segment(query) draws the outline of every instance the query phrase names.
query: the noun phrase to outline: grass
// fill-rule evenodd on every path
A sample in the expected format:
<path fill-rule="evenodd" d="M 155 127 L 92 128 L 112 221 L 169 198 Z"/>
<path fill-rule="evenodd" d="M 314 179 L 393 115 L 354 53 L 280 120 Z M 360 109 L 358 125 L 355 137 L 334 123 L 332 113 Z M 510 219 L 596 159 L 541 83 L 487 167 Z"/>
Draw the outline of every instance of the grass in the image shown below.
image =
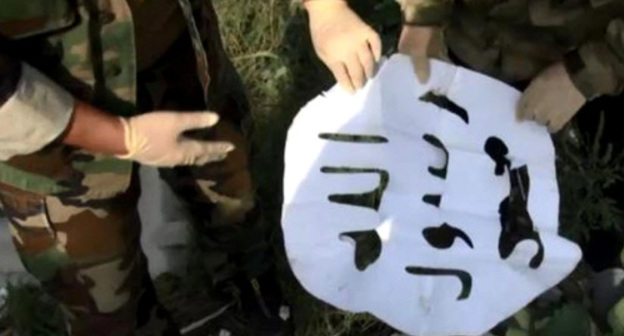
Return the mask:
<path fill-rule="evenodd" d="M 53 299 L 42 293 L 40 288 L 31 284 L 15 284 L 7 287 L 8 297 L 2 312 L 9 318 L 0 323 L 0 330 L 8 330 L 0 333 L 0 335 L 39 336 L 55 336 L 60 335 L 59 331 L 64 329 L 64 323 L 63 314 L 60 308 Z M 8 328 L 10 324 L 11 333 L 9 333 Z"/>
<path fill-rule="evenodd" d="M 302 289 L 294 278 L 285 259 L 280 234 L 281 192 L 283 165 L 283 150 L 287 129 L 300 107 L 323 90 L 334 84 L 330 74 L 315 56 L 310 42 L 305 15 L 289 0 L 213 0 L 221 21 L 222 34 L 226 48 L 247 87 L 255 121 L 253 169 L 258 194 L 268 222 L 274 228 L 273 245 L 279 258 L 278 271 L 287 296 L 292 307 L 297 336 L 339 336 L 358 335 L 390 336 L 393 331 L 369 315 L 348 313 L 337 310 L 313 298 Z M 624 177 L 624 156 L 601 144 L 598 137 L 588 137 L 582 134 L 573 125 L 556 138 L 559 155 L 558 163 L 562 200 L 561 226 L 563 234 L 582 244 L 588 240 L 592 230 L 597 228 L 617 232 L 622 224 L 622 215 L 614 198 L 603 191 Z M 400 22 L 398 9 L 393 0 L 353 0 L 354 8 L 382 34 L 385 52 L 390 53 L 395 45 Z M 25 286 L 26 290 L 12 290 L 11 318 L 20 325 L 43 326 L 58 326 L 57 318 L 44 319 L 41 323 L 32 322 L 55 314 L 32 314 L 38 309 L 31 309 L 38 294 L 46 303 L 48 299 L 35 289 Z M 563 284 L 564 300 L 555 305 L 558 310 L 564 302 L 579 300 L 578 284 L 584 280 L 587 267 L 583 264 L 577 273 Z M 165 282 L 165 293 L 184 304 L 185 296 L 176 294 L 183 286 L 170 279 Z M 552 315 L 552 308 L 545 315 Z"/>
<path fill-rule="evenodd" d="M 305 14 L 293 8 L 289 0 L 256 1 L 252 0 L 215 0 L 215 4 L 221 15 L 222 30 L 226 47 L 240 72 L 249 90 L 256 127 L 254 143 L 258 145 L 254 162 L 254 170 L 259 196 L 267 212 L 268 219 L 275 228 L 279 228 L 280 222 L 283 144 L 288 126 L 301 106 L 333 83 L 329 73 L 315 56 L 310 42 Z M 573 122 L 564 132 L 559 133 L 555 140 L 559 155 L 557 162 L 561 189 L 561 234 L 585 246 L 594 230 L 603 230 L 620 234 L 624 218 L 614 196 L 604 191 L 624 178 L 624 153 L 618 153 L 601 139 L 603 126 L 599 125 L 593 136 L 582 134 Z M 294 311 L 297 336 L 389 335 L 393 332 L 370 315 L 345 313 L 332 308 L 316 300 L 300 288 L 290 272 L 287 263 L 282 258 L 280 274 Z M 400 14 L 393 0 L 379 1 L 351 1 L 352 6 L 381 34 L 386 54 L 392 53 L 400 27 Z M 562 284 L 562 298 L 540 314 L 552 324 L 561 322 L 560 309 L 568 309 L 567 304 L 587 300 L 588 293 L 577 289 L 586 279 L 589 266 L 583 262 L 578 270 Z M 275 238 L 276 254 L 283 256 L 279 234 Z M 504 334 L 512 321 L 505 321 L 496 334 Z M 532 314 L 539 310 L 533 307 Z"/>
<path fill-rule="evenodd" d="M 323 65 L 315 56 L 310 39 L 305 15 L 289 0 L 256 1 L 252 0 L 215 0 L 214 4 L 220 15 L 223 39 L 227 50 L 247 87 L 255 124 L 253 172 L 266 218 L 275 229 L 274 242 L 276 253 L 281 258 L 278 264 L 281 281 L 292 306 L 297 336 L 308 336 L 377 335 L 390 334 L 391 330 L 368 315 L 355 315 L 336 310 L 314 299 L 299 286 L 291 272 L 284 257 L 279 230 L 280 225 L 283 148 L 288 127 L 301 106 L 325 89 L 333 85 L 332 77 Z M 374 1 L 360 1 L 368 3 L 368 8 L 373 8 Z"/>

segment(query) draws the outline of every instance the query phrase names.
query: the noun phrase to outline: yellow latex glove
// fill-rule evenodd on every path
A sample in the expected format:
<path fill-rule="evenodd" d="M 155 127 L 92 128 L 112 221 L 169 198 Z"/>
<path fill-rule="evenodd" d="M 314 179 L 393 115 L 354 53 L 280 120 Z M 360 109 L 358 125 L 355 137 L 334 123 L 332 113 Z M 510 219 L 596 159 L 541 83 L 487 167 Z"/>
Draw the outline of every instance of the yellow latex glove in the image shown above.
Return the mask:
<path fill-rule="evenodd" d="M 217 114 L 208 112 L 186 113 L 161 111 L 163 112 L 154 112 L 130 118 L 120 118 L 124 129 L 125 143 L 128 153 L 118 157 L 122 159 L 131 160 L 150 166 L 167 167 L 193 165 L 201 165 L 211 162 L 223 160 L 234 148 L 233 144 L 226 142 L 215 142 L 195 140 L 185 137 L 183 133 L 192 130 L 209 128 L 215 125 L 219 119 Z"/>
<path fill-rule="evenodd" d="M 548 68 L 534 79 L 524 93 L 519 103 L 517 112 L 519 119 L 534 120 L 547 126 L 551 132 L 557 132 L 575 115 L 586 102 L 586 98 L 574 85 L 563 63 L 557 63 Z"/>
<path fill-rule="evenodd" d="M 352 93 L 364 86 L 367 80 L 373 76 L 375 65 L 381 58 L 382 46 L 381 40 L 378 34 L 355 14 L 344 0 L 313 0 L 304 3 L 310 17 L 310 26 L 314 47 L 319 57 L 329 68 L 340 85 L 347 91 Z"/>
<path fill-rule="evenodd" d="M 399 41 L 398 52 L 410 56 L 413 63 L 415 72 L 420 83 L 424 84 L 429 80 L 430 74 L 430 66 L 429 57 L 447 60 L 441 29 L 436 27 L 412 26 L 407 25 L 403 27 Z"/>

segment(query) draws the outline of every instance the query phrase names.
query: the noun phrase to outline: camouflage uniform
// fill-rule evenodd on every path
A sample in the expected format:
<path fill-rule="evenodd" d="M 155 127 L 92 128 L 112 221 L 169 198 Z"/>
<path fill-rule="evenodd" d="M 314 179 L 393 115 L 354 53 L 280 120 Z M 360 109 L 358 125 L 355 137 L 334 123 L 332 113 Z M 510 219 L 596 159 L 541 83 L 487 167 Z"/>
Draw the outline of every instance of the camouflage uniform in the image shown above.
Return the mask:
<path fill-rule="evenodd" d="M 71 118 L 74 99 L 81 99 L 114 114 L 128 116 L 152 110 L 215 110 L 223 120 L 213 129 L 196 136 L 233 142 L 238 148 L 223 162 L 200 167 L 165 169 L 160 173 L 177 193 L 187 201 L 199 229 L 207 235 L 206 251 L 215 284 L 242 273 L 251 278 L 262 270 L 245 268 L 246 255 L 263 258 L 265 233 L 246 218 L 255 212 L 251 181 L 248 170 L 246 139 L 242 130 L 246 124 L 248 108 L 240 81 L 222 47 L 215 13 L 209 0 L 178 0 L 188 34 L 182 34 L 156 63 L 143 71 L 137 70 L 133 14 L 126 0 L 0 0 L 0 163 L 0 205 L 10 220 L 15 244 L 28 271 L 38 278 L 48 293 L 63 303 L 73 335 L 175 335 L 179 332 L 157 301 L 147 272 L 146 259 L 139 246 L 140 222 L 136 207 L 139 191 L 135 163 L 66 146 L 57 141 Z"/>
<path fill-rule="evenodd" d="M 483 0 L 397 0 L 403 8 L 406 24 L 442 26 L 449 51 L 459 62 L 479 71 L 512 84 L 523 86 L 542 70 L 555 62 L 564 61 L 569 73 L 578 89 L 589 99 L 604 95 L 619 94 L 622 90 L 624 83 L 624 0 L 505 0 L 501 1 Z"/>

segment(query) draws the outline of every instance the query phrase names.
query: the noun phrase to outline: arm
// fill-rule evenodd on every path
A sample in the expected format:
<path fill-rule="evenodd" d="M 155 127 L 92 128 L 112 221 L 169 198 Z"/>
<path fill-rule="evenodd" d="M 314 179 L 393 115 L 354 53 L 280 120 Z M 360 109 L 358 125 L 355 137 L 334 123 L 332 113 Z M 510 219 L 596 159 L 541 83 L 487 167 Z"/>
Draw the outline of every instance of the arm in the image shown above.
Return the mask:
<path fill-rule="evenodd" d="M 80 101 L 75 102 L 73 116 L 61 140 L 66 144 L 73 146 L 82 148 L 90 151 L 112 155 L 122 155 L 127 154 L 127 151 L 124 139 L 124 128 L 120 118 L 104 112 L 92 106 Z M 97 124 L 97 128 L 92 126 Z"/>
<path fill-rule="evenodd" d="M 209 142 L 192 140 L 184 136 L 184 132 L 191 130 L 211 127 L 218 122 L 218 117 L 215 113 L 195 112 L 183 113 L 168 111 L 154 112 L 130 118 L 121 118 L 74 99 L 69 93 L 32 67 L 0 52 L 0 160 L 7 160 L 15 156 L 33 153 L 53 142 L 58 141 L 94 152 L 115 155 L 121 158 L 155 166 L 200 165 L 224 159 L 234 148 L 230 143 Z"/>
<path fill-rule="evenodd" d="M 608 26 L 603 39 L 586 42 L 577 50 L 570 53 L 566 56 L 565 63 L 567 71 L 575 85 L 584 96 L 588 99 L 592 99 L 602 95 L 613 95 L 621 93 L 624 88 L 624 19 L 615 19 Z"/>
<path fill-rule="evenodd" d="M 74 100 L 70 95 L 35 69 L 11 57 L 4 53 L 0 53 L 0 160 L 7 160 L 13 156 L 32 153 L 37 151 L 58 138 L 66 128 L 72 115 Z"/>
<path fill-rule="evenodd" d="M 117 118 L 82 102 L 76 101 L 68 93 L 35 69 L 9 55 L 10 42 L 0 37 L 0 134 L 0 159 L 6 159 L 12 156 L 33 153 L 51 142 L 60 138 L 64 143 L 96 152 L 108 154 L 125 154 L 125 149 L 122 123 Z"/>
<path fill-rule="evenodd" d="M 72 96 L 35 69 L 4 54 L 0 54 L 0 134 L 0 159 L 7 159 L 13 156 L 32 153 L 58 139 L 67 144 L 106 154 L 126 154 L 123 127 L 119 119 L 84 103 L 74 100 Z"/>
<path fill-rule="evenodd" d="M 576 114 L 587 101 L 603 95 L 613 95 L 621 93 L 624 89 L 624 20 L 617 19 L 610 22 L 602 39 L 589 41 L 567 55 L 563 62 L 559 62 L 549 67 L 534 79 L 523 94 L 518 106 L 518 116 L 523 119 L 535 120 L 540 123 L 547 125 L 552 132 L 560 131 Z"/>

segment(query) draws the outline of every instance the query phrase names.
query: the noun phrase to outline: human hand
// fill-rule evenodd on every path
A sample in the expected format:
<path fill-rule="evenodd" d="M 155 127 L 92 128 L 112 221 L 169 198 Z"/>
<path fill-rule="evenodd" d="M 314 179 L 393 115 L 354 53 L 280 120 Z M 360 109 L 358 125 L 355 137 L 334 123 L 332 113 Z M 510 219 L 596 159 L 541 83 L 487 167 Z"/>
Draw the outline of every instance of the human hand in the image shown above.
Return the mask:
<path fill-rule="evenodd" d="M 563 63 L 556 63 L 545 70 L 533 80 L 529 86 L 525 91 L 519 103 L 517 113 L 519 119 L 535 120 L 538 122 L 547 126 L 551 132 L 557 132 L 577 113 L 587 100 L 584 96 L 575 86 L 567 72 Z"/>
<path fill-rule="evenodd" d="M 159 111 L 128 118 L 120 118 L 123 125 L 125 142 L 128 154 L 118 156 L 119 158 L 136 161 L 143 164 L 161 167 L 170 167 L 182 165 L 200 165 L 225 159 L 228 153 L 234 150 L 234 145 L 227 142 L 215 142 L 195 140 L 184 136 L 184 132 L 212 127 L 218 122 L 219 118 L 217 114 L 208 112 L 179 112 Z"/>
<path fill-rule="evenodd" d="M 418 79 L 421 84 L 425 83 L 429 80 L 430 74 L 430 66 L 429 57 L 433 57 L 445 59 L 445 49 L 442 37 L 441 29 L 435 27 L 415 26 L 405 25 L 400 36 L 398 48 L 399 53 L 407 55 L 411 57 L 415 72 Z"/>
<path fill-rule="evenodd" d="M 304 3 L 310 15 L 310 26 L 314 47 L 319 57 L 329 68 L 340 85 L 349 92 L 353 93 L 364 86 L 367 80 L 373 77 L 375 65 L 381 58 L 382 46 L 381 40 L 378 34 L 355 14 L 344 0 L 314 0 Z"/>

